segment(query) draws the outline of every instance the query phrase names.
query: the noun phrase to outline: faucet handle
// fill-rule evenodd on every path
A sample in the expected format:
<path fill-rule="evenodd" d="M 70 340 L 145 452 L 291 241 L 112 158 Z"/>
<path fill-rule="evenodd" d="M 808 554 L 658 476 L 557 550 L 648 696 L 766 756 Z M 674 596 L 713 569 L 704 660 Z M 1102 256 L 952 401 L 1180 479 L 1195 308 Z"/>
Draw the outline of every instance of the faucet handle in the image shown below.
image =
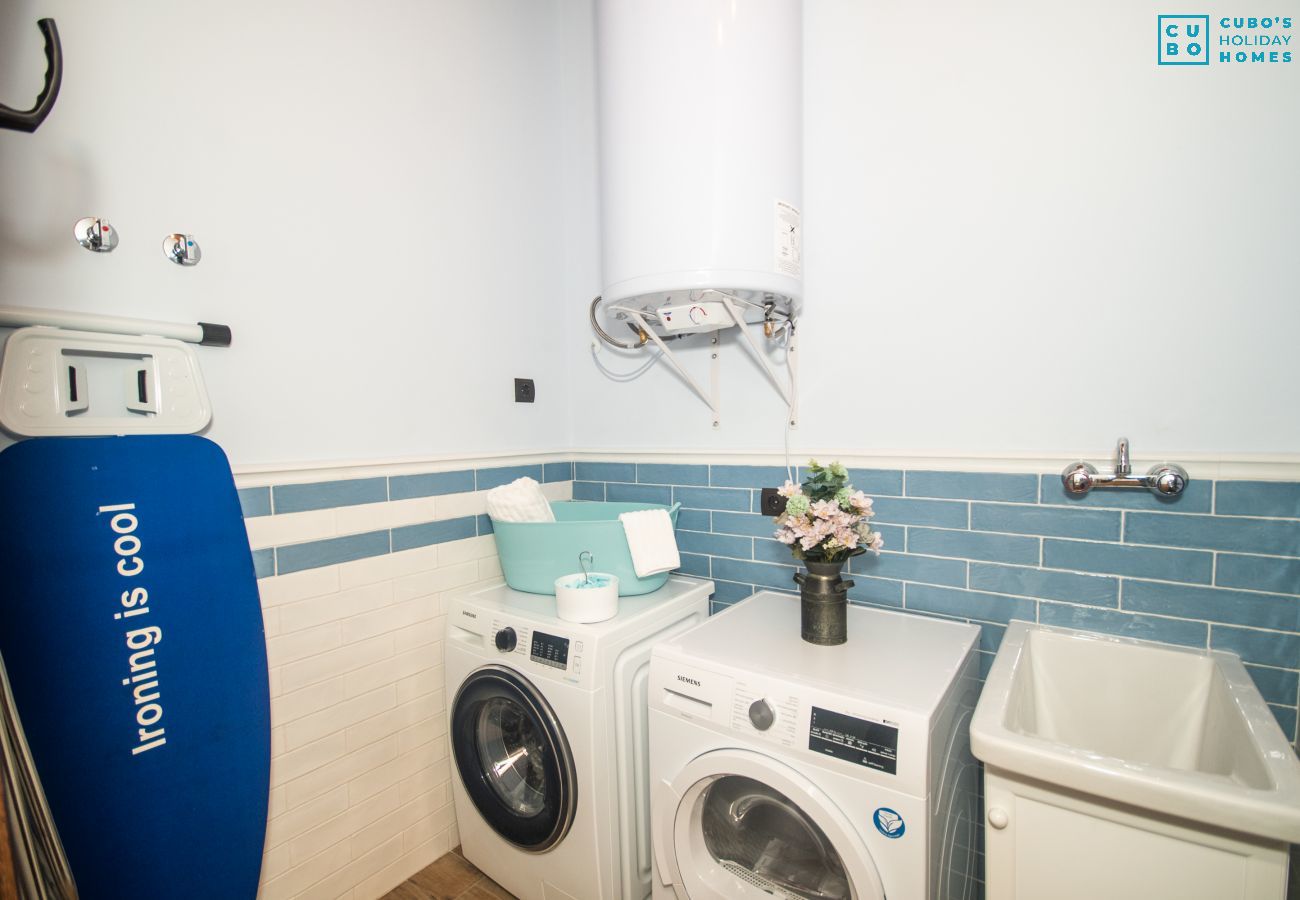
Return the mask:
<path fill-rule="evenodd" d="M 1068 494 L 1080 496 L 1088 493 L 1096 485 L 1097 468 L 1086 461 L 1077 461 L 1066 468 L 1062 473 L 1062 482 Z"/>
<path fill-rule="evenodd" d="M 1182 467 L 1175 464 L 1158 464 L 1150 469 L 1146 477 L 1146 485 L 1151 492 L 1162 497 L 1175 497 L 1182 493 L 1188 481 L 1188 474 Z"/>

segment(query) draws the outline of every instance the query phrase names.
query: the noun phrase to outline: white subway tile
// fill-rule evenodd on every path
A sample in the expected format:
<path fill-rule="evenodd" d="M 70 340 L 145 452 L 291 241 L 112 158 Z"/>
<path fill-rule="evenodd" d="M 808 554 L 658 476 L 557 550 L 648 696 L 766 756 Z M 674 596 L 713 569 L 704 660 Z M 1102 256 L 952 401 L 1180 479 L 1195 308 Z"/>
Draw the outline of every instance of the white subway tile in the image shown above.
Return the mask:
<path fill-rule="evenodd" d="M 357 898 L 374 898 L 381 897 L 447 852 L 451 848 L 446 843 L 436 840 L 401 855 L 398 859 L 357 883 L 354 893 Z"/>
<path fill-rule="evenodd" d="M 390 762 L 362 774 L 348 783 L 350 801 L 355 804 L 367 797 L 398 783 L 416 772 L 427 764 L 429 758 L 437 758 L 439 754 L 438 742 L 444 739 L 437 739 L 430 745 L 399 756 Z"/>
<path fill-rule="evenodd" d="M 283 900 L 303 894 L 316 883 L 345 866 L 350 861 L 350 852 L 346 843 L 339 843 L 313 858 L 291 868 L 288 872 L 263 884 L 258 896 L 260 900 Z"/>
<path fill-rule="evenodd" d="M 358 897 L 357 888 L 348 889 L 348 885 L 364 881 L 398 862 L 402 858 L 403 848 L 399 838 L 385 843 L 356 859 L 339 871 L 311 888 L 309 892 L 303 896 L 303 900 L 337 900 L 340 890 L 350 890 L 353 897 Z M 367 899 L 382 895 L 363 893 L 358 895 Z M 410 874 L 420 870 L 415 869 Z"/>
<path fill-rule="evenodd" d="M 344 683 L 344 677 L 340 677 L 317 683 L 282 695 L 274 699 L 271 704 L 271 719 L 277 725 L 282 725 L 340 702 L 347 698 Z"/>
<path fill-rule="evenodd" d="M 286 634 L 325 623 L 336 621 L 384 607 L 394 601 L 393 585 L 390 580 L 378 583 L 362 586 L 327 595 L 280 606 L 274 609 L 279 613 L 281 630 Z"/>
<path fill-rule="evenodd" d="M 295 862 L 304 861 L 340 841 L 349 841 L 354 833 L 395 812 L 399 805 L 398 790 L 394 788 L 369 798 L 363 803 L 353 806 L 305 831 L 290 842 Z M 358 855 L 350 850 L 350 856 L 354 857 Z"/>
<path fill-rule="evenodd" d="M 245 520 L 251 550 L 259 549 L 332 537 L 336 535 L 336 509 L 324 509 L 252 518 Z"/>
<path fill-rule="evenodd" d="M 348 750 L 344 734 L 332 734 L 298 748 L 273 757 L 271 761 L 271 783 L 282 785 L 305 774 L 343 757 Z"/>
<path fill-rule="evenodd" d="M 280 632 L 280 625 L 279 608 L 273 607 L 268 607 L 262 609 L 264 625 L 264 634 L 267 638 L 277 636 Z"/>
<path fill-rule="evenodd" d="M 412 848 L 432 839 L 447 829 L 455 820 L 454 807 L 447 806 L 421 819 L 403 833 L 404 846 L 408 849 Z"/>
<path fill-rule="evenodd" d="M 428 648 L 418 647 L 412 650 L 394 656 L 349 673 L 345 678 L 345 691 L 347 696 L 351 697 L 373 689 L 381 685 L 395 685 L 398 681 L 438 664 L 438 656 L 429 652 Z"/>
<path fill-rule="evenodd" d="M 496 554 L 492 535 L 483 535 L 449 542 L 440 545 L 440 556 L 441 564 L 445 566 L 479 559 L 488 554 L 484 552 L 484 546 L 492 546 L 492 554 Z"/>
<path fill-rule="evenodd" d="M 395 571 L 391 553 L 339 564 L 340 586 L 343 590 L 370 584 L 391 580 Z"/>
<path fill-rule="evenodd" d="M 487 513 L 486 491 L 442 495 L 437 498 L 437 518 L 442 520 L 469 516 L 475 516 Z"/>
<path fill-rule="evenodd" d="M 406 729 L 435 715 L 430 711 L 427 699 L 422 698 L 415 701 L 399 705 L 348 728 L 346 734 L 348 749 L 355 749 Z"/>
<path fill-rule="evenodd" d="M 268 881 L 286 872 L 292 865 L 292 853 L 288 844 L 284 844 L 268 850 L 264 853 L 261 874 L 262 881 Z"/>
<path fill-rule="evenodd" d="M 444 716 L 439 713 L 432 715 L 424 720 L 405 727 L 398 733 L 399 741 L 399 753 L 404 753 L 423 745 L 438 737 L 446 734 L 447 724 Z"/>
<path fill-rule="evenodd" d="M 346 784 L 363 773 L 371 771 L 389 763 L 397 758 L 397 738 L 389 738 L 364 747 L 341 758 L 295 779 L 286 784 L 286 801 L 290 815 L 300 805 L 330 790 Z"/>
<path fill-rule="evenodd" d="M 432 521 L 437 518 L 437 497 L 420 497 L 390 502 L 391 527 L 400 527 L 405 525 L 418 524 Z"/>
<path fill-rule="evenodd" d="M 336 522 L 336 534 L 341 535 L 356 534 L 379 530 L 385 530 L 392 527 L 391 505 L 387 500 L 380 502 L 339 507 L 334 510 Z"/>
<path fill-rule="evenodd" d="M 280 669 L 276 668 L 270 668 L 268 672 L 269 690 L 269 695 L 273 698 L 279 696 L 282 692 L 282 685 Z"/>
<path fill-rule="evenodd" d="M 478 580 L 494 580 L 502 577 L 503 573 L 498 557 L 493 557 L 478 560 Z"/>
<path fill-rule="evenodd" d="M 258 581 L 263 606 L 273 606 L 336 592 L 340 589 L 340 573 L 337 565 L 314 568 Z"/>
<path fill-rule="evenodd" d="M 324 625 L 267 639 L 268 665 L 272 667 L 284 667 L 296 661 L 311 657 L 339 647 L 342 642 L 339 624 L 329 623 Z"/>
<path fill-rule="evenodd" d="M 397 683 L 398 701 L 400 703 L 434 691 L 441 691 L 445 682 L 443 667 L 439 665 L 430 669 L 402 679 Z"/>
<path fill-rule="evenodd" d="M 366 641 L 347 644 L 334 650 L 284 666 L 281 671 L 283 689 L 291 691 L 326 679 L 333 678 L 368 664 L 393 655 L 394 640 L 391 634 L 384 634 Z"/>
<path fill-rule="evenodd" d="M 396 602 L 402 602 L 417 598 L 437 595 L 440 589 L 438 586 L 441 580 L 439 576 L 440 569 L 434 569 L 396 578 L 393 582 L 394 597 Z"/>
<path fill-rule="evenodd" d="M 348 807 L 348 798 L 346 786 L 339 786 L 325 794 L 268 821 L 266 843 L 266 847 L 276 847 L 294 838 L 316 826 L 321 822 L 344 812 Z"/>
<path fill-rule="evenodd" d="M 449 760 L 437 760 L 399 783 L 400 796 L 403 804 L 417 798 L 427 796 L 427 802 L 436 808 L 452 801 L 449 764 Z"/>
<path fill-rule="evenodd" d="M 440 613 L 435 618 L 412 624 L 395 632 L 395 651 L 399 653 L 417 647 L 425 647 L 431 658 L 440 663 L 444 657 L 440 646 L 431 646 L 442 640 L 445 629 L 446 616 Z M 441 611 L 441 600 L 438 607 Z"/>
<path fill-rule="evenodd" d="M 395 552 L 390 555 L 393 566 L 393 574 L 395 578 L 433 569 L 438 566 L 441 548 L 449 544 L 435 544 L 427 546 Z"/>
<path fill-rule="evenodd" d="M 399 593 L 398 601 L 389 606 L 344 620 L 340 623 L 342 642 L 350 644 L 390 632 L 414 623 L 431 619 L 439 616 L 439 606 L 436 596 L 419 597 L 402 601 Z"/>
<path fill-rule="evenodd" d="M 285 792 L 282 784 L 271 788 L 269 792 L 268 813 L 268 817 L 272 818 L 283 813 L 286 809 Z M 278 780 L 272 775 L 271 783 L 274 785 L 278 784 Z"/>
<path fill-rule="evenodd" d="M 349 727 L 396 705 L 396 687 L 391 683 L 378 689 L 359 695 L 315 713 L 298 719 L 284 726 L 286 747 L 291 751 L 332 733 L 343 731 Z"/>
<path fill-rule="evenodd" d="M 270 730 L 270 743 L 269 747 L 271 757 L 273 758 L 284 753 L 286 748 L 285 748 L 283 728 L 273 727 Z"/>

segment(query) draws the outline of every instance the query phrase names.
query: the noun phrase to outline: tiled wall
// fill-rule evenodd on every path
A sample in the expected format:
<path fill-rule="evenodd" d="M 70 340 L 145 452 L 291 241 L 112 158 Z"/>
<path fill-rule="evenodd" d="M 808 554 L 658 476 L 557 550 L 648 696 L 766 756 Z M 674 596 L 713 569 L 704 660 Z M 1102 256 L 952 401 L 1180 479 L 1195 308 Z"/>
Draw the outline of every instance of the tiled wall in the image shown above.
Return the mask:
<path fill-rule="evenodd" d="M 271 690 L 272 760 L 268 832 L 259 897 L 271 900 L 294 897 L 370 900 L 380 896 L 458 843 L 451 796 L 442 663 L 443 593 L 501 575 L 485 511 L 484 491 L 526 473 L 542 481 L 551 499 L 568 499 L 572 466 L 564 463 L 458 470 L 241 488 L 240 497 L 257 569 L 266 627 Z M 239 485 L 268 478 L 240 477 Z"/>
<path fill-rule="evenodd" d="M 1182 497 L 1170 503 L 1143 491 L 1097 489 L 1082 499 L 1067 497 L 1057 475 L 971 473 L 866 469 L 850 471 L 853 483 L 872 497 L 886 550 L 852 560 L 853 601 L 969 621 L 981 625 L 985 672 L 1009 620 L 1022 619 L 1193 646 L 1228 650 L 1239 654 L 1287 735 L 1296 740 L 1300 639 L 1300 483 L 1192 480 Z M 577 462 L 573 490 L 575 499 L 681 502 L 678 536 L 685 572 L 716 581 L 715 609 L 765 588 L 792 590 L 795 565 L 788 548 L 773 539 L 772 519 L 759 514 L 759 488 L 783 484 L 787 470 L 770 466 L 636 464 L 632 462 Z"/>

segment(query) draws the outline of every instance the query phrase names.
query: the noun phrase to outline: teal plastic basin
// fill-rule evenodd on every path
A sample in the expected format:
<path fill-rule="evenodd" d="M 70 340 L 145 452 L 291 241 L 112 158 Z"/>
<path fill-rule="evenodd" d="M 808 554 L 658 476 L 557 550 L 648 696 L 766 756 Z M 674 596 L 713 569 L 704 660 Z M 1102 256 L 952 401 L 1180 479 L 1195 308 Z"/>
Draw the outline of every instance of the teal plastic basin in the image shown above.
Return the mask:
<path fill-rule="evenodd" d="M 622 524 L 617 517 L 624 512 L 652 509 L 666 509 L 675 528 L 680 503 L 668 507 L 652 503 L 561 501 L 550 503 L 557 522 L 527 523 L 492 522 L 504 577 L 511 588 L 530 593 L 554 595 L 554 583 L 559 577 L 581 571 L 578 555 L 589 550 L 593 558 L 590 570 L 613 574 L 619 578 L 619 596 L 634 596 L 653 592 L 664 585 L 669 572 L 640 579 L 636 576 Z"/>

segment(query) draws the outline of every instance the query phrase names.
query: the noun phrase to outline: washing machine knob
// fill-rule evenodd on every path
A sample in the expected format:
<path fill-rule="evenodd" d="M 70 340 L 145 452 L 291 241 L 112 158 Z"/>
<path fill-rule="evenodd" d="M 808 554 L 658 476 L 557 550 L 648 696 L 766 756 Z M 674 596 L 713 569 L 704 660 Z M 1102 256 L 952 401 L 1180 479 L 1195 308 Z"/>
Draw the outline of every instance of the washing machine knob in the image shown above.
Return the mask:
<path fill-rule="evenodd" d="M 498 631 L 495 636 L 495 644 L 498 650 L 505 652 L 510 652 L 514 651 L 517 645 L 517 636 L 515 631 L 512 627 L 507 627 Z"/>
<path fill-rule="evenodd" d="M 765 731 L 771 727 L 775 720 L 775 714 L 770 704 L 764 699 L 758 699 L 751 704 L 748 711 L 750 721 L 757 730 Z"/>

